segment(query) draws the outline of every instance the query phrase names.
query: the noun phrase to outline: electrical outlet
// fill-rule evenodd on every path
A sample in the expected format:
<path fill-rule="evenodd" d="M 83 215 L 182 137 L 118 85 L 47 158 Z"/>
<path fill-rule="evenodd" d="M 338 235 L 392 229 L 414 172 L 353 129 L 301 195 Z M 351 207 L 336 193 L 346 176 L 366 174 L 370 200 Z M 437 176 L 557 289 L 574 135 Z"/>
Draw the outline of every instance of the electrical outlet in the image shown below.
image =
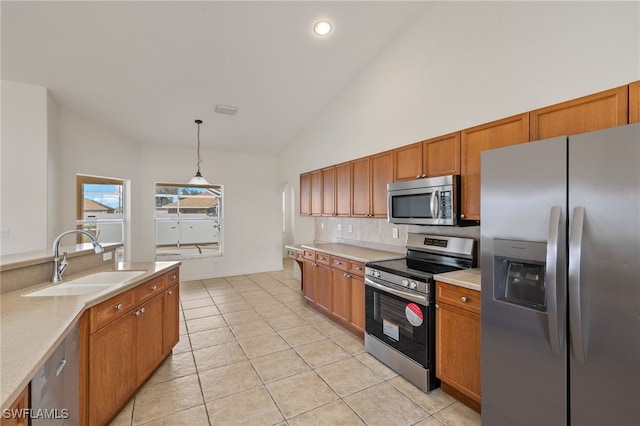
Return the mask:
<path fill-rule="evenodd" d="M 348 232 L 351 233 L 353 232 L 353 227 L 350 223 L 347 228 Z"/>
<path fill-rule="evenodd" d="M 392 228 L 392 237 L 395 239 L 399 238 L 398 228 Z"/>
<path fill-rule="evenodd" d="M 320 225 L 321 229 L 324 230 L 325 226 L 324 222 L 321 222 Z"/>
<path fill-rule="evenodd" d="M 339 233 L 342 229 L 342 226 L 339 222 L 336 227 L 336 228 Z"/>
<path fill-rule="evenodd" d="M 113 252 L 109 251 L 110 252 L 104 252 L 103 255 L 103 261 L 107 261 L 112 260 Z"/>
<path fill-rule="evenodd" d="M 9 229 L 3 229 L 1 230 L 0 231 L 0 239 L 9 239 Z"/>

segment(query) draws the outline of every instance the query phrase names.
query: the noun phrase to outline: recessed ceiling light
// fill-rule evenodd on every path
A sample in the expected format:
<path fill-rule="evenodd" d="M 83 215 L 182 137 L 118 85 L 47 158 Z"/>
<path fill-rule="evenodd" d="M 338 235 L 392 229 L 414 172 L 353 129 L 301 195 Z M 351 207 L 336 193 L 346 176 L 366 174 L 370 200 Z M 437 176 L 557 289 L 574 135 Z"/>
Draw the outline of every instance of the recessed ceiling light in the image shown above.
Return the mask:
<path fill-rule="evenodd" d="M 332 26 L 330 22 L 326 20 L 320 20 L 314 24 L 313 29 L 314 33 L 320 36 L 323 36 L 328 34 L 331 32 Z"/>

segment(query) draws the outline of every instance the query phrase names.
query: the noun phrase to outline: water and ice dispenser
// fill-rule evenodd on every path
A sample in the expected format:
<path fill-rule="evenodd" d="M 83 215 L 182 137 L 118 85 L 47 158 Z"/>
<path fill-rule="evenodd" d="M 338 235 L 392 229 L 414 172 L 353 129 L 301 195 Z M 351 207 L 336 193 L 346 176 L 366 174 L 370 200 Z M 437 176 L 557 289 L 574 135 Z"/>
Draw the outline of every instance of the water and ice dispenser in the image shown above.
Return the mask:
<path fill-rule="evenodd" d="M 543 312 L 547 312 L 545 277 L 547 243 L 539 242 L 500 239 L 494 239 L 494 270 L 493 295 L 495 300 Z"/>

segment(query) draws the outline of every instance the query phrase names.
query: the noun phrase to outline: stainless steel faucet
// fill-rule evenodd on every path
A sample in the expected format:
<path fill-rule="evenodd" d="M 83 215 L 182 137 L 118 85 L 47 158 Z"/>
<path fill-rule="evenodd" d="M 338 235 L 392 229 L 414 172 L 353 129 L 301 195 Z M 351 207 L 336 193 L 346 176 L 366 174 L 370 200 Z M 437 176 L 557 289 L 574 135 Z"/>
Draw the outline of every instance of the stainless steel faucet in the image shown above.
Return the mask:
<path fill-rule="evenodd" d="M 63 258 L 60 260 L 59 253 L 60 240 L 63 236 L 75 233 L 80 233 L 89 237 L 94 248 L 95 254 L 101 253 L 105 250 L 103 248 L 94 235 L 89 232 L 84 230 L 74 229 L 61 233 L 55 240 L 53 244 L 53 254 L 54 270 L 51 282 L 62 282 L 62 274 L 68 265 L 67 258 L 67 252 L 63 251 Z"/>

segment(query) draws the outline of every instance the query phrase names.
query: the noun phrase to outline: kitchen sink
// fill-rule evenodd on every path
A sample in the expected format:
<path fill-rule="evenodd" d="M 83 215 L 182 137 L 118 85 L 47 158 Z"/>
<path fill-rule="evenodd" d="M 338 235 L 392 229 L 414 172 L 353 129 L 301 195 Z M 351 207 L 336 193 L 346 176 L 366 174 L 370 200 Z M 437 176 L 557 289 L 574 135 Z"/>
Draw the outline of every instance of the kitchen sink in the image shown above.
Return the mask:
<path fill-rule="evenodd" d="M 146 271 L 108 271 L 106 272 L 100 272 L 73 280 L 50 286 L 37 291 L 23 294 L 22 297 L 57 296 L 76 296 L 94 293 L 123 283 L 146 273 Z"/>

